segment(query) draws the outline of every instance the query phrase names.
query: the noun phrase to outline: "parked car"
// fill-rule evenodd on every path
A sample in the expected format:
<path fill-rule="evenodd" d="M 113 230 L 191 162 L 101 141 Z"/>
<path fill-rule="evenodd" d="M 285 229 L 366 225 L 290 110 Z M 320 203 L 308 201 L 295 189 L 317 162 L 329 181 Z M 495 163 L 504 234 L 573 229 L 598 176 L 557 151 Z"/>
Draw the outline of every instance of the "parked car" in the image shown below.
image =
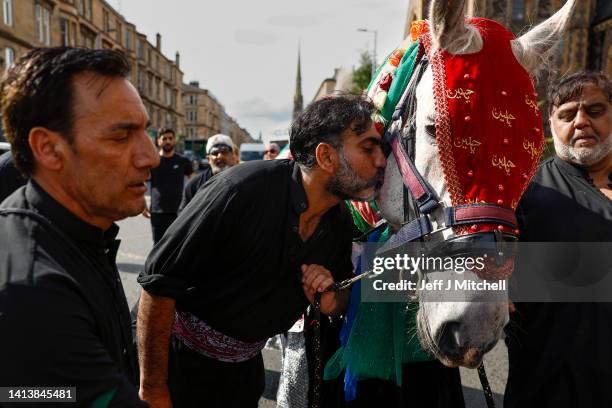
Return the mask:
<path fill-rule="evenodd" d="M 240 161 L 243 162 L 254 160 L 258 160 L 262 159 L 265 151 L 265 145 L 262 143 L 242 143 L 240 146 Z"/>

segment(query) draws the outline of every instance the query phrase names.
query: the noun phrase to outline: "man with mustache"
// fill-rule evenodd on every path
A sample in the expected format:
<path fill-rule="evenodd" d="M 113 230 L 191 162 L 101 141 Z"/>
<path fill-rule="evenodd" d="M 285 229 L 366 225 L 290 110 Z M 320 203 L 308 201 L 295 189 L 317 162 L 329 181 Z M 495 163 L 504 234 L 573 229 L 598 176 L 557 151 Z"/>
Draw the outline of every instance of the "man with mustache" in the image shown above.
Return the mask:
<path fill-rule="evenodd" d="M 54 402 L 69 402 L 66 387 L 76 387 L 71 390 L 72 403 L 81 406 L 145 407 L 137 392 L 138 367 L 131 334 L 128 306 L 115 260 L 119 245 L 117 220 L 140 214 L 145 206 L 144 196 L 151 169 L 159 164 L 159 157 L 146 131 L 150 119 L 137 91 L 129 81 L 130 64 L 123 54 L 115 51 L 58 47 L 34 49 L 28 52 L 5 73 L 0 84 L 0 102 L 4 129 L 11 144 L 15 165 L 30 180 L 6 199 L 0 207 L 0 359 L 0 385 L 15 387 L 64 387 L 64 400 Z"/>
<path fill-rule="evenodd" d="M 221 172 L 206 183 L 167 232 L 166 237 L 152 252 L 138 281 L 143 286 L 138 317 L 138 333 L 141 368 L 140 396 L 154 407 L 256 407 L 264 388 L 264 373 L 261 352 L 267 339 L 290 328 L 313 300 L 316 292 L 322 292 L 334 282 L 350 276 L 352 269 L 351 259 L 352 221 L 343 203 L 345 199 L 372 200 L 381 189 L 386 161 L 380 145 L 381 139 L 372 122 L 373 104 L 356 97 L 337 97 L 314 102 L 291 124 L 290 145 L 295 161 L 283 160 L 251 161 Z M 349 292 L 324 292 L 321 297 L 321 312 L 330 315 L 342 314 L 348 304 Z"/>
<path fill-rule="evenodd" d="M 238 149 L 230 137 L 223 134 L 216 134 L 208 139 L 206 147 L 207 157 L 210 167 L 190 180 L 185 186 L 179 212 L 188 204 L 202 185 L 214 175 L 239 163 Z"/>
<path fill-rule="evenodd" d="M 612 242 L 612 82 L 605 73 L 579 72 L 563 79 L 551 89 L 549 97 L 550 125 L 553 134 L 556 156 L 543 162 L 520 203 L 517 211 L 522 241 L 545 242 Z M 506 340 L 509 352 L 509 375 L 505 396 L 505 407 L 588 407 L 609 406 L 612 399 L 612 355 L 610 347 L 612 340 L 612 307 L 610 303 L 561 303 L 553 298 L 549 303 L 515 303 L 516 310 L 512 313 Z M 521 265 L 516 273 L 565 276 L 564 268 L 570 268 L 574 263 L 570 255 L 558 252 L 542 262 L 556 267 L 542 268 Z M 605 270 L 603 255 L 601 267 Z"/>
<path fill-rule="evenodd" d="M 144 217 L 150 217 L 151 221 L 154 245 L 158 243 L 168 228 L 176 218 L 181 201 L 185 176 L 190 178 L 194 175 L 193 165 L 189 159 L 175 152 L 176 138 L 173 130 L 169 128 L 161 128 L 158 132 L 157 143 L 159 147 L 160 165 L 151 172 L 151 197 L 150 210 L 145 209 L 143 213 Z"/>

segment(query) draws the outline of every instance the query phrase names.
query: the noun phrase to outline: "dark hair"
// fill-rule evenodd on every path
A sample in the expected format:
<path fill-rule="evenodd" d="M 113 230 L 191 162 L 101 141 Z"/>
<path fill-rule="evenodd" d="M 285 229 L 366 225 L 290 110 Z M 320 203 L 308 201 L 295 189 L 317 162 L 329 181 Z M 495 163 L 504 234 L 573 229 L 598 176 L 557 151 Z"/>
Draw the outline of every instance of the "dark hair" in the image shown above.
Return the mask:
<path fill-rule="evenodd" d="M 169 128 L 163 128 L 163 127 L 159 129 L 157 135 L 158 138 L 165 134 L 170 133 L 173 135 L 174 138 L 175 134 L 175 133 L 173 129 Z"/>
<path fill-rule="evenodd" d="M 16 167 L 26 176 L 32 175 L 35 165 L 33 155 L 28 141 L 29 133 L 32 128 L 40 126 L 59 133 L 72 144 L 72 129 L 74 117 L 73 101 L 74 95 L 72 80 L 79 73 L 88 72 L 111 77 L 127 77 L 130 70 L 129 62 L 121 52 L 110 50 L 95 50 L 80 48 L 54 47 L 52 48 L 34 48 L 21 57 L 9 70 L 4 73 L 0 82 L 0 105 L 4 129 L 11 147 Z"/>
<path fill-rule="evenodd" d="M 612 102 L 612 82 L 608 76 L 604 72 L 581 71 L 560 79 L 557 83 L 550 87 L 548 96 L 549 114 L 551 114 L 554 108 L 573 100 L 581 95 L 585 86 L 589 85 L 593 85 L 601 89 L 608 98 L 608 102 Z"/>
<path fill-rule="evenodd" d="M 360 96 L 344 95 L 324 98 L 312 103 L 293 121 L 290 131 L 290 150 L 295 161 L 304 168 L 311 169 L 316 164 L 315 149 L 321 143 L 328 143 L 336 148 L 341 148 L 343 135 L 348 129 L 362 135 L 371 125 L 374 105 Z"/>

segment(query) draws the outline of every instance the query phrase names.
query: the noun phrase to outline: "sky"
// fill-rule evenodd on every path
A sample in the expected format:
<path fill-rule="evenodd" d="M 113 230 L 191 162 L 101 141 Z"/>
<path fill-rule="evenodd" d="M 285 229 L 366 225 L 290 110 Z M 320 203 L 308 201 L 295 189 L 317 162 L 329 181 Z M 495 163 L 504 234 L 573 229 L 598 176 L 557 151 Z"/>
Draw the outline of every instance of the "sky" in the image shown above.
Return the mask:
<path fill-rule="evenodd" d="M 162 53 L 173 60 L 176 50 L 181 54 L 180 67 L 184 73 L 184 82 L 199 81 L 201 88 L 208 89 L 224 106 L 227 112 L 256 139 L 262 131 L 264 140 L 285 138 L 291 118 L 296 77 L 298 44 L 301 44 L 302 76 L 302 89 L 305 105 L 309 103 L 323 80 L 333 76 L 334 68 L 358 66 L 360 52 L 373 50 L 374 33 L 358 32 L 358 27 L 377 31 L 377 58 L 379 62 L 402 41 L 408 4 L 407 0 L 229 0 L 106 0 L 154 44 L 156 32 L 162 33 Z"/>

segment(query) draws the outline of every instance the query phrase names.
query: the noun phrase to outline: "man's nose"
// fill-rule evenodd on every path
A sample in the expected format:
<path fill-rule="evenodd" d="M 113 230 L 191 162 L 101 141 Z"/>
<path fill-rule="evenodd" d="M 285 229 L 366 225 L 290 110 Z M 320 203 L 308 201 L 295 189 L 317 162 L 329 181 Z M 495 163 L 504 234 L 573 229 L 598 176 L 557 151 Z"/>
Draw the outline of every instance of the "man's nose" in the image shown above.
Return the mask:
<path fill-rule="evenodd" d="M 385 169 L 386 167 L 386 158 L 384 153 L 381 147 L 380 146 L 376 148 L 375 152 L 374 161 L 374 165 L 378 168 Z"/>
<path fill-rule="evenodd" d="M 590 118 L 589 116 L 583 108 L 579 108 L 577 112 L 574 121 L 574 127 L 578 129 L 581 129 L 585 127 L 590 125 Z"/>
<path fill-rule="evenodd" d="M 146 133 L 143 131 L 137 133 L 134 150 L 133 159 L 134 166 L 137 168 L 153 168 L 158 166 L 160 162 L 160 157 L 155 146 L 154 146 L 153 142 Z"/>

